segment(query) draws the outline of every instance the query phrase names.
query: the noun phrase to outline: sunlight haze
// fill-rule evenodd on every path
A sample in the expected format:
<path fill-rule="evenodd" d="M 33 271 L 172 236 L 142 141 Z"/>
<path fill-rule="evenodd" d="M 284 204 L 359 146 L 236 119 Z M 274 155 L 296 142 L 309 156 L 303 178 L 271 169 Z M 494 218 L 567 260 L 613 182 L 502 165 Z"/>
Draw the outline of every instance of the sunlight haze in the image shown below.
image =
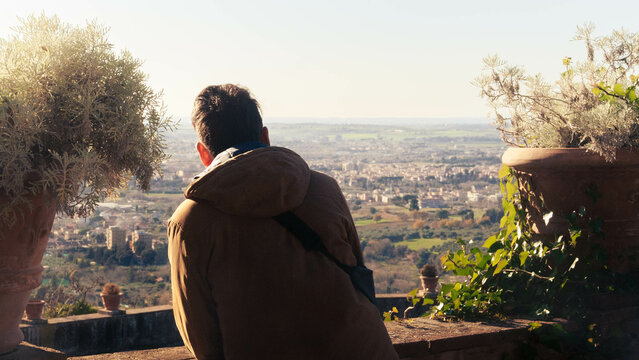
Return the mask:
<path fill-rule="evenodd" d="M 541 72 L 551 81 L 563 70 L 563 57 L 583 58 L 583 45 L 571 41 L 577 26 L 589 21 L 596 25 L 596 34 L 601 35 L 622 27 L 630 31 L 639 31 L 635 15 L 639 13 L 639 3 L 627 2 L 621 8 L 594 1 L 540 1 L 517 4 L 511 1 L 468 1 L 446 2 L 422 1 L 261 1 L 113 1 L 105 2 L 56 0 L 52 1 L 6 1 L 0 14 L 0 37 L 8 36 L 18 17 L 41 13 L 58 15 L 64 23 L 83 24 L 85 20 L 94 19 L 111 28 L 109 37 L 116 48 L 126 48 L 136 57 L 145 60 L 144 68 L 154 89 L 164 89 L 164 98 L 169 114 L 179 117 L 189 116 L 194 96 L 206 85 L 231 82 L 248 87 L 260 102 L 266 119 L 277 117 L 350 118 L 370 118 L 485 117 L 489 109 L 478 96 L 478 90 L 470 84 L 482 69 L 482 57 L 496 53 L 509 62 L 524 65 L 529 72 Z"/>

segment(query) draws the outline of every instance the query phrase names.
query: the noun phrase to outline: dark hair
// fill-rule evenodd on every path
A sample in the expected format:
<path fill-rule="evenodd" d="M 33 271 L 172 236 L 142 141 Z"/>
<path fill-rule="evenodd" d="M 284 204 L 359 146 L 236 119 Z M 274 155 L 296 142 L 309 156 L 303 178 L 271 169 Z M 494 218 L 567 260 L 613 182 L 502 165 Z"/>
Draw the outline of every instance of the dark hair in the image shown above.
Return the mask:
<path fill-rule="evenodd" d="M 231 84 L 207 86 L 199 93 L 194 102 L 194 107 L 191 117 L 192 123 L 202 143 L 215 155 L 234 145 L 244 142 L 253 141 L 259 141 L 260 134 L 263 127 L 259 104 L 252 96 L 248 90 L 239 86 Z"/>

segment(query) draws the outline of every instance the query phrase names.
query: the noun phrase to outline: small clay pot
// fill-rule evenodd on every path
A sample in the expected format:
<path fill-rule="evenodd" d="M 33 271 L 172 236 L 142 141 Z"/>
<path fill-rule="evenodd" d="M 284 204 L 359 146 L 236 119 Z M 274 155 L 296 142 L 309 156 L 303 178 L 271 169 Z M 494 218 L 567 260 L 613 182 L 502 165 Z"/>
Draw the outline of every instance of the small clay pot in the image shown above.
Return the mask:
<path fill-rule="evenodd" d="M 437 291 L 439 277 L 437 276 L 432 277 L 420 276 L 422 287 L 424 291 L 429 293 L 433 293 Z"/>
<path fill-rule="evenodd" d="M 27 304 L 26 305 L 26 309 L 25 309 L 27 316 L 28 320 L 40 320 L 43 310 L 45 303 L 43 300 L 29 300 Z"/>
<path fill-rule="evenodd" d="M 111 311 L 118 310 L 119 308 L 121 296 L 123 294 L 119 293 L 121 294 L 100 294 L 104 305 L 105 309 Z"/>

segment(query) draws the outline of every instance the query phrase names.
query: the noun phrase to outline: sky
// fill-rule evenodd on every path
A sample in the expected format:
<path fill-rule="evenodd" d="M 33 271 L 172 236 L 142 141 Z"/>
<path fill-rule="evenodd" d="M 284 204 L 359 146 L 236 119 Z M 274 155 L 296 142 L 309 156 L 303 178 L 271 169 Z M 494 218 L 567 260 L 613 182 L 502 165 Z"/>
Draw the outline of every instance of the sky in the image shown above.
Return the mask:
<path fill-rule="evenodd" d="M 495 53 L 510 63 L 524 66 L 530 73 L 542 73 L 548 80 L 554 80 L 563 69 L 562 58 L 583 59 L 585 52 L 582 43 L 571 41 L 578 26 L 591 21 L 596 27 L 595 34 L 604 35 L 621 28 L 634 32 L 639 32 L 639 1 L 630 1 L 616 7 L 592 0 L 482 1 L 452 1 L 408 0 L 374 1 L 233 0 L 183 1 L 144 0 L 76 1 L 64 0 L 8 1 L 3 3 L 0 15 L 0 38 L 10 35 L 19 18 L 34 14 L 58 15 L 62 21 L 78 25 L 93 19 L 110 28 L 109 39 L 117 49 L 126 49 L 144 62 L 143 69 L 148 75 L 150 85 L 157 90 L 163 90 L 168 113 L 176 117 L 188 117 L 193 100 L 199 91 L 211 84 L 235 83 L 249 88 L 261 104 L 265 119 L 274 118 L 450 118 L 469 117 L 486 118 L 489 110 L 472 81 L 482 72 L 482 58 Z"/>

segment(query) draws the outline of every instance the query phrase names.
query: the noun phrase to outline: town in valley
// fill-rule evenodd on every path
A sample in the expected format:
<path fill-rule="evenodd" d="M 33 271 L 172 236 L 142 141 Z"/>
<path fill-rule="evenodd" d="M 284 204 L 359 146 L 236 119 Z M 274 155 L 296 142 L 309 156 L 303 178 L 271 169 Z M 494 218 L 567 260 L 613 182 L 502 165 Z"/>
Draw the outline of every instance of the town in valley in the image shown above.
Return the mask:
<path fill-rule="evenodd" d="M 480 119 L 431 119 L 361 121 L 344 119 L 331 121 L 313 120 L 296 121 L 292 119 L 282 121 L 265 119 L 273 145 L 287 147 L 299 153 L 312 169 L 328 174 L 337 180 L 350 207 L 359 234 L 366 264 L 375 271 L 377 293 L 406 293 L 418 287 L 419 268 L 426 263 L 439 264 L 439 257 L 447 251 L 457 249 L 460 243 L 481 241 L 496 232 L 502 214 L 498 175 L 501 155 L 505 147 L 488 121 Z M 172 132 L 167 134 L 167 152 L 172 155 L 163 165 L 163 176 L 153 180 L 151 191 L 146 193 L 131 187 L 121 190 L 117 198 L 106 199 L 89 218 L 57 217 L 43 262 L 45 266 L 42 285 L 34 294 L 50 303 L 50 316 L 68 315 L 78 311 L 73 304 L 98 304 L 99 284 L 109 281 L 120 284 L 123 290 L 123 304 L 132 308 L 170 303 L 170 273 L 167 256 L 166 222 L 184 198 L 183 192 L 194 176 L 204 170 L 195 150 L 196 136 L 186 119 Z M 442 281 L 451 275 L 442 274 Z"/>

